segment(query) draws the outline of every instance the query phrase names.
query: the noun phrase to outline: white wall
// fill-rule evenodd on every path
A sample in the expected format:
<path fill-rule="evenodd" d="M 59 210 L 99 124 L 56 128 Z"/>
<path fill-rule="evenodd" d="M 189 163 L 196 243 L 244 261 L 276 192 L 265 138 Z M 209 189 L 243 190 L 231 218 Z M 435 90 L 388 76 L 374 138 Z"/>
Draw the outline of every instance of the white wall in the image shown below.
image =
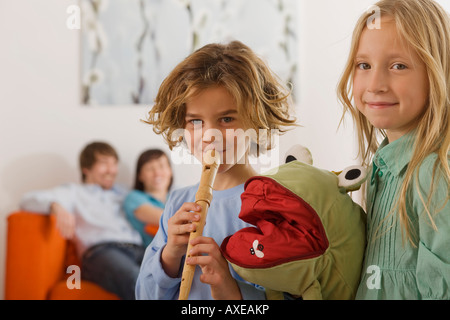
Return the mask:
<path fill-rule="evenodd" d="M 16 208 L 22 193 L 32 190 L 51 187 L 69 181 L 79 181 L 77 158 L 82 147 L 90 141 L 100 139 L 108 141 L 115 146 L 121 157 L 119 182 L 131 185 L 135 161 L 140 152 L 149 147 L 161 147 L 168 151 L 161 138 L 155 135 L 150 127 L 139 122 L 150 108 L 145 106 L 87 107 L 79 105 L 79 31 L 68 30 L 65 25 L 67 17 L 66 8 L 72 4 L 77 4 L 76 0 L 0 0 L 0 217 L 0 298 L 3 298 L 6 228 L 6 216 Z M 302 127 L 282 137 L 280 141 L 280 153 L 284 154 L 288 147 L 296 142 L 308 146 L 312 152 L 317 166 L 329 169 L 339 169 L 355 163 L 356 149 L 351 123 L 337 131 L 341 110 L 336 98 L 335 89 L 345 61 L 353 26 L 357 18 L 373 1 L 365 0 L 300 0 L 300 100 L 297 109 L 297 116 Z M 176 183 L 181 186 L 194 183 L 198 178 L 198 169 L 185 166 L 175 167 Z"/>

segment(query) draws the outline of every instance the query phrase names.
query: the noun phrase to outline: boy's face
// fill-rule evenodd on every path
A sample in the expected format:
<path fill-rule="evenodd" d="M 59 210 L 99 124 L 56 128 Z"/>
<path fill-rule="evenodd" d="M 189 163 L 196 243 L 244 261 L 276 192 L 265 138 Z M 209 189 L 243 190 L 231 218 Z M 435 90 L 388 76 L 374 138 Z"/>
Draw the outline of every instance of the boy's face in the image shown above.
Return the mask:
<path fill-rule="evenodd" d="M 185 128 L 187 131 L 186 139 L 191 152 L 197 159 L 201 161 L 203 153 L 210 149 L 215 149 L 220 155 L 221 165 L 218 172 L 224 171 L 237 163 L 243 163 L 247 152 L 249 143 L 245 137 L 243 124 L 238 114 L 236 103 L 234 99 L 224 87 L 214 87 L 202 91 L 191 98 L 186 104 Z"/>
<path fill-rule="evenodd" d="M 390 142 L 399 138 L 408 132 L 417 124 L 427 105 L 429 87 L 426 67 L 417 54 L 398 34 L 395 23 L 392 19 L 386 17 L 382 19 L 381 29 L 365 29 L 362 34 L 356 56 L 353 86 L 355 103 L 360 112 L 364 114 L 373 126 L 380 129 L 385 129 Z"/>
<path fill-rule="evenodd" d="M 96 161 L 91 168 L 83 168 L 82 170 L 85 176 L 85 183 L 92 184 L 96 184 L 100 186 L 104 189 L 109 189 L 113 187 L 118 171 L 118 160 L 113 156 L 100 154 L 96 153 Z"/>

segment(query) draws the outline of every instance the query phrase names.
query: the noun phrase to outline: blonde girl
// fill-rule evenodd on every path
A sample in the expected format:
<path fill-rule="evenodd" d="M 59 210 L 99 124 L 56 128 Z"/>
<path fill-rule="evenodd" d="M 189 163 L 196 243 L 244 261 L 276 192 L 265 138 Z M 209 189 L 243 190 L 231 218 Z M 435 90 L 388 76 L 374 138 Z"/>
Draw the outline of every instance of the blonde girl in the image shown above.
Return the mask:
<path fill-rule="evenodd" d="M 213 197 L 203 235 L 192 242 L 194 246 L 186 263 L 201 266 L 196 269 L 189 299 L 264 299 L 264 292 L 241 280 L 229 267 L 218 246 L 225 237 L 249 225 L 238 218 L 241 203 L 240 198 L 246 180 L 256 174 L 248 160 L 250 143 L 258 145 L 258 149 L 271 149 L 271 133 L 295 123 L 290 117 L 288 100 L 289 94 L 261 60 L 245 44 L 235 41 L 228 44 L 210 44 L 195 52 L 178 65 L 162 83 L 153 108 L 150 112 L 147 122 L 153 126 L 155 132 L 163 136 L 171 149 L 180 143 L 180 128 L 185 134 L 181 136 L 193 155 L 200 159 L 204 151 L 213 148 L 221 155 L 221 162 L 214 185 Z M 195 231 L 195 225 L 190 222 L 199 220 L 199 208 L 194 202 L 198 184 L 173 191 L 168 200 L 160 222 L 160 229 L 146 252 L 136 288 L 137 299 L 178 299 L 182 268 L 190 231 Z M 245 141 L 241 143 L 237 131 L 253 130 L 256 134 L 261 129 L 266 132 L 267 140 L 258 139 L 257 135 L 244 136 Z"/>
<path fill-rule="evenodd" d="M 366 206 L 368 216 L 367 229 L 368 239 L 361 282 L 357 294 L 358 299 L 450 299 L 450 218 L 449 191 L 450 173 L 448 156 L 450 140 L 449 116 L 450 100 L 450 16 L 433 0 L 382 0 L 375 5 L 377 10 L 362 15 L 355 28 L 348 62 L 338 88 L 338 95 L 344 107 L 344 114 L 350 113 L 355 122 L 359 138 L 359 154 L 367 164 L 372 161 L 372 175 L 368 178 Z M 379 28 L 372 22 L 377 11 L 381 14 Z M 379 144 L 379 136 L 385 139 Z"/>

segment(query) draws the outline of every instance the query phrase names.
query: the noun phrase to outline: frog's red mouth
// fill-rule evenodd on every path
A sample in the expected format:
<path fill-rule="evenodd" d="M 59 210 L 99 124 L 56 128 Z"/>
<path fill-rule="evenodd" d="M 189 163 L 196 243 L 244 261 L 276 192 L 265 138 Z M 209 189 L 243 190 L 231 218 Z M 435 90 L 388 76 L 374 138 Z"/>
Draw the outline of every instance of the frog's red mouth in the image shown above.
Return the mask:
<path fill-rule="evenodd" d="M 234 264 L 244 268 L 267 268 L 293 261 L 313 258 L 321 255 L 327 250 L 329 243 L 323 225 L 316 211 L 300 197 L 270 178 L 258 176 L 247 181 L 244 192 L 241 197 L 242 201 L 241 212 L 239 216 L 242 220 L 255 226 L 243 229 L 225 239 L 221 246 L 222 253 L 227 260 Z"/>

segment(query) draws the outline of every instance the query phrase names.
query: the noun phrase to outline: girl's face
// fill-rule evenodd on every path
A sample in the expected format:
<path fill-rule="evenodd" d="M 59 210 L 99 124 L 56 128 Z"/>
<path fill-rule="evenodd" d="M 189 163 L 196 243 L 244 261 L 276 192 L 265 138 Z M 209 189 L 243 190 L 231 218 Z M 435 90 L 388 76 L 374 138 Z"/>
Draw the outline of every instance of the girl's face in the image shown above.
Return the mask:
<path fill-rule="evenodd" d="M 139 175 L 139 180 L 143 183 L 145 191 L 150 192 L 167 191 L 169 187 L 171 180 L 172 176 L 172 172 L 167 156 L 162 156 L 147 162 L 141 167 Z"/>
<path fill-rule="evenodd" d="M 219 168 L 219 172 L 223 172 L 237 163 L 245 163 L 245 159 L 249 144 L 247 140 L 243 135 L 244 131 L 242 123 L 238 114 L 236 103 L 234 99 L 224 87 L 214 87 L 202 91 L 191 98 L 186 104 L 185 128 L 187 132 L 186 138 L 190 151 L 197 159 L 201 161 L 203 153 L 210 149 L 214 149 L 219 152 L 221 164 Z"/>
<path fill-rule="evenodd" d="M 390 143 L 407 133 L 416 126 L 426 107 L 427 103 L 429 87 L 426 67 L 417 54 L 397 33 L 395 22 L 391 19 L 382 18 L 381 29 L 365 29 L 361 36 L 355 60 L 355 71 L 353 85 L 353 91 L 355 103 L 360 112 L 366 117 L 373 126 L 379 129 L 385 129 Z"/>

